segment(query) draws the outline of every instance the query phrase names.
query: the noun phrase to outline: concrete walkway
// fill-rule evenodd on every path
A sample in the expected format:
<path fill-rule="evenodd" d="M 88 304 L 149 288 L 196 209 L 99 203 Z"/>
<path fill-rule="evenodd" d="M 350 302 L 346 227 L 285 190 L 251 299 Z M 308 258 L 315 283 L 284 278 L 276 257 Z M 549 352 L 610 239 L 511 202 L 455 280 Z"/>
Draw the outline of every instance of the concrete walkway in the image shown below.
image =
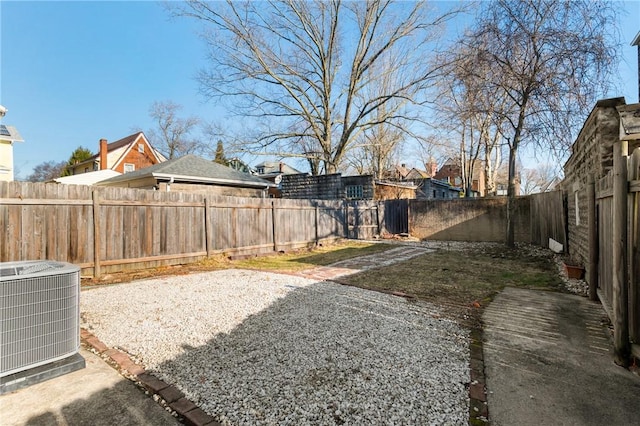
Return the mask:
<path fill-rule="evenodd" d="M 15 425 L 89 425 L 93 426 L 106 425 L 146 425 L 153 426 L 176 425 L 180 423 L 151 398 L 143 393 L 134 383 L 126 379 L 99 357 L 91 352 L 81 349 L 80 353 L 86 359 L 86 368 L 16 391 L 0 396 L 0 424 L 4 426 Z"/>
<path fill-rule="evenodd" d="M 489 414 L 492 426 L 531 425 L 640 425 L 640 377 L 614 364 L 608 331 L 601 321 L 607 317 L 600 305 L 582 297 L 557 293 L 507 288 L 495 298 L 484 313 L 484 358 Z"/>

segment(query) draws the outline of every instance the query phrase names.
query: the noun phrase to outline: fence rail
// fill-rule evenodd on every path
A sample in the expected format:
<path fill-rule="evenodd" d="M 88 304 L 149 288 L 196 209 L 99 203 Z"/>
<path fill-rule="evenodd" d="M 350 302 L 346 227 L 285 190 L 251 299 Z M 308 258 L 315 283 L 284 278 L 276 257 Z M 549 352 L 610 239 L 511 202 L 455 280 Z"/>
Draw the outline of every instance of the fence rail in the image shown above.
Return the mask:
<path fill-rule="evenodd" d="M 0 182 L 0 228 L 5 230 L 4 238 L 0 238 L 0 262 L 30 259 L 50 259 L 70 262 L 79 265 L 85 274 L 100 275 L 107 272 L 191 261 L 217 253 L 240 254 L 261 253 L 299 247 L 328 240 L 344 237 L 345 209 L 343 201 L 294 200 L 242 198 L 197 194 L 147 191 L 123 188 L 97 188 L 51 184 L 14 182 Z"/>

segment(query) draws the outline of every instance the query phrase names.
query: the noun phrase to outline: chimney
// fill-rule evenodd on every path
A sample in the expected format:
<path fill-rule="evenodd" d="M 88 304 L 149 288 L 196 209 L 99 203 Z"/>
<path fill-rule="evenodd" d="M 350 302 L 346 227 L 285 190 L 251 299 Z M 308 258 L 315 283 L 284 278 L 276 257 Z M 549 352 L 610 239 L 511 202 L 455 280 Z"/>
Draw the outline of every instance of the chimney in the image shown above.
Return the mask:
<path fill-rule="evenodd" d="M 107 140 L 105 139 L 100 139 L 100 149 L 99 153 L 100 165 L 100 170 L 108 169 L 107 168 Z"/>
<path fill-rule="evenodd" d="M 284 165 L 281 161 L 279 164 L 279 172 L 282 173 L 284 168 Z"/>

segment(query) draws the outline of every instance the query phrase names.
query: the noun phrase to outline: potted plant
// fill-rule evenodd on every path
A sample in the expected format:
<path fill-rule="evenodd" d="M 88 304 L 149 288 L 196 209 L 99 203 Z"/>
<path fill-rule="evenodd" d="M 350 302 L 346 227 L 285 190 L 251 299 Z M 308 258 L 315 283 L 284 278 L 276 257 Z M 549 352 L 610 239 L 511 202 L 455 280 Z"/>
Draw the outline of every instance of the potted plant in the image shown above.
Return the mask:
<path fill-rule="evenodd" d="M 568 278 L 575 279 L 581 279 L 584 277 L 585 269 L 580 262 L 576 260 L 571 257 L 566 257 L 563 262 L 566 273 Z"/>

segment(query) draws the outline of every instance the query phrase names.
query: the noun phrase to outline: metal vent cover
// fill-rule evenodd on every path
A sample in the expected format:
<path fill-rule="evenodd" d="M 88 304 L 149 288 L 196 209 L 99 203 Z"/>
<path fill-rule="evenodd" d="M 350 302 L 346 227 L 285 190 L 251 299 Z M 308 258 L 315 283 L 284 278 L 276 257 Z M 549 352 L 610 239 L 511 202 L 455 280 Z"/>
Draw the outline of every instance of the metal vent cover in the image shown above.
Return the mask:
<path fill-rule="evenodd" d="M 68 263 L 47 261 L 0 262 L 0 378 L 22 371 L 60 360 L 78 353 L 80 343 L 79 326 L 80 268 Z"/>

